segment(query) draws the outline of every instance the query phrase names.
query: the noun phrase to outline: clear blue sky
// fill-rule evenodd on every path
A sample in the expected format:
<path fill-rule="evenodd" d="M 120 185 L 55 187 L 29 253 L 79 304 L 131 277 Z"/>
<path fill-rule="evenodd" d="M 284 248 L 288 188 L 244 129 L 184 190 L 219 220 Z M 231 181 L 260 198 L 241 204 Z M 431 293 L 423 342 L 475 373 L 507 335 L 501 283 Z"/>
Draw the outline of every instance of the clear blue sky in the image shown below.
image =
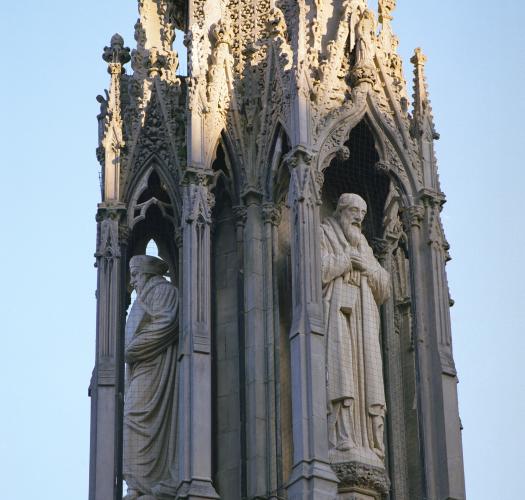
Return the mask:
<path fill-rule="evenodd" d="M 66 500 L 87 498 L 89 425 L 88 385 L 94 358 L 95 324 L 95 210 L 99 200 L 98 165 L 95 156 L 98 105 L 94 97 L 109 85 L 106 65 L 99 56 L 113 33 L 119 31 L 131 45 L 137 5 L 133 0 L 93 0 L 86 2 L 25 0 L 2 5 L 0 90 L 2 98 L 0 127 L 2 202 L 3 206 L 1 260 L 4 264 L 1 296 L 3 361 L 0 365 L 0 443 L 1 497 L 12 500 Z M 521 195 L 525 180 L 521 148 L 525 141 L 521 119 L 525 114 L 522 90 L 524 75 L 524 35 L 519 31 L 525 14 L 525 2 L 518 0 L 399 0 L 394 22 L 407 74 L 411 81 L 409 58 L 414 47 L 421 45 L 428 57 L 427 74 L 437 129 L 442 135 L 437 147 L 442 186 L 448 198 L 443 217 L 453 259 L 447 268 L 451 293 L 456 302 L 452 312 L 455 357 L 460 379 L 459 390 L 468 498 L 476 500 L 514 499 L 522 496 L 525 401 L 523 380 L 525 305 L 523 261 L 521 253 L 525 247 Z"/>

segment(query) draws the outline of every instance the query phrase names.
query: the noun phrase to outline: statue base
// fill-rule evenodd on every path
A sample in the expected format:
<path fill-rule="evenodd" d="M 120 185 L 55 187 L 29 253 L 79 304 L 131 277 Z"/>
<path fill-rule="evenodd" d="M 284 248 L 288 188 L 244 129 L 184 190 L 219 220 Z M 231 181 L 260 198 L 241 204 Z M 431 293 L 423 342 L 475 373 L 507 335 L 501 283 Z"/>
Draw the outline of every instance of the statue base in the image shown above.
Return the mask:
<path fill-rule="evenodd" d="M 352 489 L 352 488 L 347 491 L 339 491 L 337 496 L 337 500 L 381 500 L 382 496 L 374 492 L 358 489 Z"/>
<path fill-rule="evenodd" d="M 353 461 L 349 462 L 333 463 L 332 467 L 339 481 L 337 500 L 380 500 L 386 496 L 390 488 L 390 482 L 384 467 L 376 467 L 358 462 Z"/>
<path fill-rule="evenodd" d="M 340 451 L 334 448 L 329 451 L 330 462 L 333 464 L 356 463 L 365 466 L 384 470 L 384 463 L 372 449 L 365 447 L 354 447 L 346 451 Z"/>

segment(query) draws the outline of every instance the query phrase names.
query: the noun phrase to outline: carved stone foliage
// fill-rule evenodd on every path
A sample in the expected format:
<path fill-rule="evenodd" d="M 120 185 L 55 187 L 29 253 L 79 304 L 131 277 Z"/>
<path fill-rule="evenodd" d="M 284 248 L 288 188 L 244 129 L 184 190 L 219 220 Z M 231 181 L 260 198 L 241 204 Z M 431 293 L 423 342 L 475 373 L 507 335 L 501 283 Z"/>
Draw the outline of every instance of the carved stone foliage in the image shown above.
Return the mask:
<path fill-rule="evenodd" d="M 345 463 L 332 464 L 335 473 L 340 482 L 338 487 L 341 489 L 347 487 L 358 487 L 377 492 L 383 494 L 387 494 L 390 488 L 390 482 L 384 470 L 380 468 L 371 466 L 356 462 L 347 462 Z"/>
<path fill-rule="evenodd" d="M 271 6 L 270 0 L 262 0 L 255 2 L 248 2 L 240 0 L 228 0 L 227 5 L 232 27 L 233 53 L 235 60 L 235 67 L 237 72 L 242 72 L 245 64 L 249 55 L 249 48 L 263 38 L 266 26 L 266 22 Z"/>
<path fill-rule="evenodd" d="M 180 24 L 180 13 L 171 0 L 139 0 L 139 11 L 140 17 L 135 26 L 135 38 L 137 42 L 137 47 L 132 53 L 132 67 L 137 77 L 144 78 L 155 76 L 159 76 L 174 83 L 177 81 L 176 71 L 178 67 L 178 55 L 172 49 L 173 42 L 175 37 L 175 26 Z"/>
<path fill-rule="evenodd" d="M 269 223 L 274 226 L 278 227 L 281 222 L 282 218 L 282 206 L 271 203 L 264 203 L 262 208 L 263 214 L 263 219 L 265 223 Z"/>
<path fill-rule="evenodd" d="M 185 129 L 181 110 L 183 104 L 179 87 L 173 88 L 168 84 L 159 80 L 152 83 L 148 101 L 140 97 L 134 92 L 141 92 L 143 86 L 131 77 L 129 81 L 127 101 L 124 109 L 129 123 L 136 124 L 136 129 L 127 131 L 132 137 L 126 164 L 127 168 L 121 172 L 123 184 L 129 182 L 135 173 L 141 171 L 154 158 L 164 166 L 169 173 L 173 175 L 175 186 L 180 175 L 179 166 L 185 162 Z"/>
<path fill-rule="evenodd" d="M 403 212 L 403 220 L 405 231 L 408 235 L 413 228 L 421 228 L 423 220 L 425 214 L 425 210 L 424 206 L 417 204 L 411 206 L 406 208 Z"/>

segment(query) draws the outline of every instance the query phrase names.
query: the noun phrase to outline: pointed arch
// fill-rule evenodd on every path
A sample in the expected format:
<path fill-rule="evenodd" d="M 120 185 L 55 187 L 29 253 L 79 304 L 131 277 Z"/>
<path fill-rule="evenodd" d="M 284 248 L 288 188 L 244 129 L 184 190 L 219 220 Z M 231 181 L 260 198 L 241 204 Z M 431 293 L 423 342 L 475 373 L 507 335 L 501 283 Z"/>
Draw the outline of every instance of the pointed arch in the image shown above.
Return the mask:
<path fill-rule="evenodd" d="M 376 107 L 373 99 L 369 97 L 361 107 L 354 106 L 329 125 L 321 135 L 317 167 L 321 172 L 326 169 L 348 139 L 352 130 L 362 121 L 366 123 L 373 135 L 376 149 L 380 161 L 399 192 L 403 201 L 403 205 L 408 206 L 412 197 L 419 191 L 419 182 L 413 164 L 405 151 L 405 147 L 401 138 L 382 117 L 382 113 Z"/>
<path fill-rule="evenodd" d="M 180 221 L 180 215 L 182 212 L 181 199 L 177 183 L 170 171 L 162 161 L 155 153 L 151 153 L 140 169 L 130 179 L 125 188 L 123 195 L 123 201 L 127 204 L 128 209 L 135 205 L 140 195 L 141 189 L 145 188 L 144 184 L 149 178 L 152 172 L 155 171 L 164 187 L 167 194 L 168 194 L 173 211 L 173 216 L 176 221 Z"/>
<path fill-rule="evenodd" d="M 234 205 L 240 204 L 241 176 L 240 161 L 236 153 L 230 136 L 226 130 L 223 130 L 215 143 L 211 157 L 210 169 L 213 170 L 214 174 L 212 189 L 215 189 L 219 182 L 223 182 Z"/>
<path fill-rule="evenodd" d="M 158 255 L 168 263 L 170 275 L 176 278 L 178 267 L 178 249 L 176 243 L 176 230 L 180 223 L 180 209 L 176 202 L 177 198 L 172 183 L 161 163 L 155 155 L 151 155 L 147 163 L 133 178 L 126 193 L 127 212 L 129 233 L 128 246 L 129 250 L 128 257 L 145 253 L 148 244 L 152 239 L 158 247 Z"/>

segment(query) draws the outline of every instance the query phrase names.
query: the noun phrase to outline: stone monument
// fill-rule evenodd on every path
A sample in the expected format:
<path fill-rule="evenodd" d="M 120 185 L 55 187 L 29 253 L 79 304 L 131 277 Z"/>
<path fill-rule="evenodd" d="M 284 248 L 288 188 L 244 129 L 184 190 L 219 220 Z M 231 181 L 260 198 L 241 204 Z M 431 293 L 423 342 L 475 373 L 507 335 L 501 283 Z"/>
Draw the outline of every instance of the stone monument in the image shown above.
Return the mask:
<path fill-rule="evenodd" d="M 450 300 L 445 268 L 449 255 L 440 215 L 445 199 L 440 187 L 434 143 L 438 138 L 425 78 L 425 55 L 417 48 L 412 59 L 415 80 L 410 95 L 392 26 L 395 0 L 379 0 L 377 15 L 363 0 L 139 0 L 133 51 L 116 34 L 102 53 L 110 75 L 109 88 L 99 100 L 97 157 L 100 163 L 102 199 L 96 213 L 97 321 L 95 365 L 90 385 L 91 409 L 90 500 L 153 499 L 296 500 L 465 499 L 461 437 L 449 312 Z M 181 74 L 174 38 L 184 39 L 187 75 Z M 158 258 L 144 255 L 151 240 L 157 244 Z M 132 287 L 138 295 L 130 308 Z"/>
<path fill-rule="evenodd" d="M 167 264 L 155 257 L 141 255 L 130 258 L 130 282 L 137 294 L 126 323 L 125 344 L 126 376 L 124 398 L 123 445 L 123 477 L 128 487 L 127 500 L 154 498 L 153 493 L 169 486 L 175 465 L 176 415 L 176 368 L 178 328 L 178 289 L 162 276 L 169 270 Z"/>
<path fill-rule="evenodd" d="M 328 427 L 331 462 L 335 464 L 354 462 L 385 470 L 384 422 L 386 405 L 379 333 L 380 323 L 378 307 L 389 297 L 390 281 L 388 273 L 381 267 L 361 231 L 361 225 L 367 210 L 365 201 L 358 195 L 346 193 L 340 196 L 334 216 L 327 217 L 322 225 L 321 252 L 324 310 L 327 352 L 326 360 L 327 372 Z"/>

